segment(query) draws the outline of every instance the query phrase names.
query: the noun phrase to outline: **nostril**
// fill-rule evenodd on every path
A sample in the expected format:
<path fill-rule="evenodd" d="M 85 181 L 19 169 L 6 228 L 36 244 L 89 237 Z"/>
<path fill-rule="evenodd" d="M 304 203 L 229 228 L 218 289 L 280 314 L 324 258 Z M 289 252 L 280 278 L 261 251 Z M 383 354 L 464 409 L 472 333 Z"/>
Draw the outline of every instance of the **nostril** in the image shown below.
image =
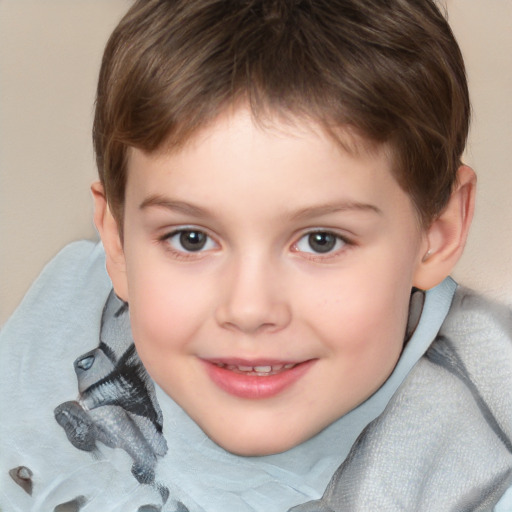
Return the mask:
<path fill-rule="evenodd" d="M 237 309 L 219 308 L 217 312 L 217 321 L 224 329 L 240 331 L 249 334 L 256 334 L 262 332 L 270 332 L 277 331 L 288 325 L 291 316 L 288 308 L 284 305 L 276 305 L 271 308 L 263 310 Z"/>

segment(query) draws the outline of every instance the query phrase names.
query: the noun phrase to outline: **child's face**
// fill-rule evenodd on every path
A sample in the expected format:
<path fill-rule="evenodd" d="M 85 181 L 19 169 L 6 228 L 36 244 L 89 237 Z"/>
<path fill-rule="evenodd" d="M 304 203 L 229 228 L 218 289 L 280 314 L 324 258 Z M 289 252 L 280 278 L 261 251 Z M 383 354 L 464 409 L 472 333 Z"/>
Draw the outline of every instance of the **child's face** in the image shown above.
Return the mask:
<path fill-rule="evenodd" d="M 281 452 L 308 439 L 366 399 L 380 387 L 393 370 L 402 350 L 410 293 L 416 270 L 425 251 L 425 236 L 418 226 L 411 200 L 392 177 L 389 158 L 383 150 L 352 156 L 314 125 L 298 120 L 293 126 L 277 119 L 267 128 L 255 125 L 244 109 L 222 116 L 176 153 L 147 154 L 133 149 L 129 158 L 124 227 L 124 255 L 126 266 L 125 299 L 129 300 L 134 339 L 141 359 L 154 380 L 190 415 L 211 438 L 227 450 L 246 455 Z"/>

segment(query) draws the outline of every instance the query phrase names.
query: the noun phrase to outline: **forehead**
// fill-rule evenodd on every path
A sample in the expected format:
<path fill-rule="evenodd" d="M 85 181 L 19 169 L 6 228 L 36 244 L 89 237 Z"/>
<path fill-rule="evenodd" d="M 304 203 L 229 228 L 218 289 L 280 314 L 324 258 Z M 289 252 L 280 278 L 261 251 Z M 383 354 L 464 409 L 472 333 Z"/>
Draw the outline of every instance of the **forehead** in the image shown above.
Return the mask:
<path fill-rule="evenodd" d="M 367 161 L 384 162 L 387 169 L 392 169 L 393 152 L 388 144 L 376 142 L 362 135 L 352 126 L 334 126 L 328 122 L 288 111 L 266 109 L 256 112 L 244 103 L 229 106 L 213 119 L 188 135 L 177 140 L 170 136 L 154 151 L 139 150 L 147 157 L 162 161 L 186 158 L 217 149 L 220 153 L 230 149 L 231 154 L 237 149 L 249 151 L 252 144 L 259 144 L 261 150 L 270 151 L 280 148 L 284 151 L 295 144 L 307 145 L 318 156 L 334 156 L 338 154 Z M 140 151 L 132 147 L 128 147 L 128 168 L 132 167 L 133 154 Z"/>
<path fill-rule="evenodd" d="M 250 210 L 255 201 L 267 209 L 268 216 L 292 215 L 294 211 L 314 209 L 324 205 L 372 205 L 374 210 L 385 210 L 400 204 L 410 213 L 410 202 L 391 173 L 392 163 L 387 146 L 371 144 L 347 128 L 329 132 L 317 122 L 297 117 L 275 117 L 256 118 L 247 108 L 225 112 L 178 148 L 162 147 L 158 152 L 148 153 L 133 149 L 128 163 L 127 204 L 134 198 L 141 205 L 181 201 L 201 206 L 208 211 L 221 211 L 235 215 Z"/>
<path fill-rule="evenodd" d="M 277 141 L 282 140 L 289 136 L 299 138 L 313 135 L 318 139 L 338 147 L 340 151 L 355 157 L 372 158 L 378 159 L 385 158 L 390 164 L 390 169 L 394 161 L 394 152 L 389 143 L 375 141 L 364 135 L 353 126 L 349 125 L 338 125 L 327 119 L 319 119 L 307 113 L 300 113 L 280 108 L 273 108 L 266 105 L 259 107 L 257 111 L 244 101 L 238 101 L 221 110 L 211 121 L 206 120 L 200 128 L 182 135 L 178 129 L 178 139 L 171 135 L 160 144 L 157 149 L 150 152 L 157 158 L 163 158 L 193 151 L 213 137 L 224 135 L 223 141 L 225 145 L 237 144 L 243 133 L 247 132 L 247 128 L 254 132 L 266 133 Z M 133 148 L 128 148 L 128 158 Z"/>

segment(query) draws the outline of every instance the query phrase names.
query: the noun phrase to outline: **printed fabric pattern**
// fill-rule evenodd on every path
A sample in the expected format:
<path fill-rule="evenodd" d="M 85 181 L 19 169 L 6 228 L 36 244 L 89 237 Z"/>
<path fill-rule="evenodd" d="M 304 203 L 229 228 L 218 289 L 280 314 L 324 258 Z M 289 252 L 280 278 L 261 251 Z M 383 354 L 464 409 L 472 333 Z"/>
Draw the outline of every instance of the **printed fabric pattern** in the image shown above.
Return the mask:
<path fill-rule="evenodd" d="M 99 346 L 77 358 L 74 364 L 77 379 L 79 396 L 77 400 L 69 401 L 61 404 L 54 411 L 57 422 L 63 427 L 70 442 L 78 449 L 90 452 L 96 451 L 98 441 L 111 448 L 122 448 L 133 460 L 132 473 L 139 483 L 154 484 L 157 457 L 162 457 L 167 451 L 167 445 L 162 433 L 162 413 L 156 400 L 154 386 L 138 357 L 129 332 L 128 306 L 111 292 L 107 301 L 103 314 Z M 169 494 L 164 486 L 160 486 L 163 497 Z"/>

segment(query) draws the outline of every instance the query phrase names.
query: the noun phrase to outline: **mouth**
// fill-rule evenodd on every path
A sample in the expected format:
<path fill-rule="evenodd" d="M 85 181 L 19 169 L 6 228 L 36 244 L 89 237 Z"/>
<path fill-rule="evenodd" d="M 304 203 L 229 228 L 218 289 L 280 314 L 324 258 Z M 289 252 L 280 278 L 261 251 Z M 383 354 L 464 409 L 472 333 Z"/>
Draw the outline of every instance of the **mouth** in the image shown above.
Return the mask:
<path fill-rule="evenodd" d="M 220 362 L 218 363 L 212 363 L 220 368 L 224 368 L 227 370 L 244 375 L 264 377 L 274 375 L 291 369 L 302 363 L 271 364 L 245 365 L 228 364 Z"/>
<path fill-rule="evenodd" d="M 317 360 L 312 359 L 300 362 L 264 361 L 253 362 L 234 360 L 202 360 L 206 367 L 206 371 L 213 383 L 223 391 L 240 398 L 253 399 L 271 398 L 291 387 L 303 377 Z"/>

